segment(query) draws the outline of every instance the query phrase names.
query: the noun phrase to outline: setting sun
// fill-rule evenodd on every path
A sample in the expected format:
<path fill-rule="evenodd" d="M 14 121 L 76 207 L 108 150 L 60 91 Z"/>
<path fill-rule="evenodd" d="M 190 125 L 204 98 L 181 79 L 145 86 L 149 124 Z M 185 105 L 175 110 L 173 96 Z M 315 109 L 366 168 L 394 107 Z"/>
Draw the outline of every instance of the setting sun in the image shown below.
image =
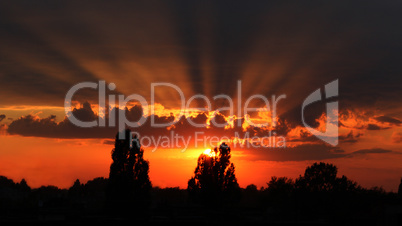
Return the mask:
<path fill-rule="evenodd" d="M 207 149 L 202 153 L 209 156 L 209 157 L 213 157 L 217 154 L 215 152 L 210 149 Z"/>

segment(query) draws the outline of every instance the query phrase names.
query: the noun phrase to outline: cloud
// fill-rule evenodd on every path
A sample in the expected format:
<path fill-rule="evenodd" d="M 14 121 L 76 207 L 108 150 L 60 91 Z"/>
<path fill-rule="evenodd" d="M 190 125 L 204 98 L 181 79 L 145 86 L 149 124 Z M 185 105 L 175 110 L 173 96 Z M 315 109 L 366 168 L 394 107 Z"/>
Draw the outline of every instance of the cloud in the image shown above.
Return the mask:
<path fill-rule="evenodd" d="M 383 130 L 393 128 L 401 125 L 401 121 L 395 118 L 387 116 L 376 116 L 373 110 L 369 110 L 359 109 L 353 108 L 355 109 L 345 109 L 340 112 L 339 117 L 339 126 L 341 127 L 362 130 Z"/>
<path fill-rule="evenodd" d="M 106 139 L 102 141 L 102 144 L 109 145 L 114 145 L 115 143 L 115 141 L 114 140 Z"/>
<path fill-rule="evenodd" d="M 279 148 L 266 148 L 262 147 L 256 148 L 239 148 L 239 150 L 244 150 L 244 158 L 251 160 L 286 161 L 291 161 L 320 160 L 338 158 L 342 158 L 348 156 L 344 151 L 336 147 L 333 147 L 322 144 L 304 144 L 293 147 Z"/>
<path fill-rule="evenodd" d="M 105 121 L 105 127 L 82 128 L 71 123 L 69 117 L 65 117 L 61 122 L 56 123 L 56 116 L 52 115 L 46 118 L 40 118 L 39 116 L 27 115 L 19 118 L 11 122 L 8 127 L 7 133 L 14 135 L 61 138 L 113 138 L 118 131 L 119 115 L 124 114 L 129 125 L 127 127 L 143 136 L 152 136 L 154 137 L 167 136 L 172 132 L 185 136 L 194 136 L 195 132 L 201 132 L 206 136 L 234 136 L 236 132 L 244 134 L 242 127 L 237 127 L 226 129 L 220 125 L 216 126 L 212 123 L 208 128 L 207 124 L 208 116 L 204 113 L 200 113 L 187 118 L 183 116 L 171 126 L 176 119 L 173 115 L 167 116 L 155 115 L 145 116 L 142 108 L 138 105 L 134 106 L 123 110 L 116 108 L 106 112 Z M 71 113 L 76 119 L 85 122 L 98 121 L 99 117 L 92 109 L 91 105 L 87 102 L 84 102 L 81 108 L 74 108 Z M 217 113 L 209 119 L 225 126 L 229 123 L 222 114 Z M 250 128 L 253 134 L 259 132 L 260 135 L 268 134 L 268 131 L 256 128 Z M 143 118 L 145 122 L 138 127 L 136 122 Z M 202 125 L 201 127 L 195 127 L 188 121 Z M 160 126 L 152 125 L 153 122 Z"/>
<path fill-rule="evenodd" d="M 393 151 L 377 148 L 359 150 L 351 153 L 347 153 L 338 147 L 334 147 L 317 142 L 317 138 L 300 130 L 300 135 L 296 138 L 284 141 L 293 143 L 293 146 L 283 147 L 278 147 L 277 145 L 279 141 L 277 137 L 271 137 L 270 130 L 263 127 L 248 126 L 244 131 L 242 127 L 224 128 L 211 124 L 207 126 L 208 118 L 207 114 L 201 113 L 189 116 L 192 121 L 205 125 L 201 127 L 195 127 L 183 116 L 172 126 L 152 127 L 150 116 L 145 116 L 141 107 L 136 106 L 122 110 L 114 107 L 111 112 L 106 114 L 106 125 L 110 125 L 109 116 L 114 118 L 115 122 L 118 122 L 118 116 L 124 113 L 129 121 L 134 122 L 144 117 L 146 121 L 143 125 L 137 128 L 131 128 L 133 132 L 139 132 L 140 138 L 147 136 L 157 139 L 161 137 L 170 137 L 172 132 L 186 138 L 191 137 L 188 148 L 195 147 L 196 143 L 195 138 L 195 133 L 202 133 L 198 138 L 200 141 L 212 136 L 223 137 L 232 137 L 236 135 L 240 138 L 245 138 L 244 146 L 233 143 L 230 144 L 233 149 L 242 152 L 241 158 L 252 160 L 291 161 L 319 160 L 349 157 L 355 155 L 378 153 L 379 154 L 392 152 Z M 56 122 L 56 116 L 52 115 L 46 118 L 42 118 L 32 115 L 28 115 L 19 118 L 13 121 L 5 128 L 9 134 L 13 134 L 25 136 L 62 138 L 94 138 L 105 139 L 101 142 L 106 145 L 113 145 L 115 136 L 117 132 L 117 127 L 107 127 L 83 128 L 73 125 L 67 117 L 60 122 Z M 98 116 L 92 109 L 91 105 L 85 101 L 81 108 L 74 108 L 71 114 L 81 121 L 88 121 L 99 120 Z M 348 134 L 339 136 L 340 141 L 347 143 L 356 143 L 361 133 L 354 134 L 352 129 Z M 264 137 L 273 142 L 271 146 L 277 146 L 275 147 L 261 147 L 251 140 L 246 138 L 252 138 L 253 136 Z M 174 115 L 166 116 L 153 115 L 156 123 L 169 123 L 175 121 Z M 227 118 L 219 113 L 217 113 L 209 120 L 215 120 L 225 125 L 229 123 Z M 248 137 L 245 132 L 249 132 Z M 392 137 L 397 137 L 397 133 Z"/>
<path fill-rule="evenodd" d="M 5 116 L 7 115 L 2 114 L 0 116 L 0 122 L 7 117 Z"/>
<path fill-rule="evenodd" d="M 382 149 L 381 148 L 363 149 L 348 153 L 338 147 L 334 147 L 323 144 L 302 144 L 294 147 L 278 148 L 266 148 L 262 147 L 252 148 L 238 148 L 233 150 L 241 150 L 242 152 L 240 156 L 246 159 L 251 160 L 286 161 L 295 161 L 316 160 L 316 161 L 328 159 L 341 158 L 352 157 L 357 155 L 376 154 L 380 154 L 397 153 L 390 150 Z"/>
<path fill-rule="evenodd" d="M 379 122 L 386 123 L 390 123 L 388 124 L 393 125 L 400 126 L 402 123 L 402 121 L 401 121 L 398 119 L 392 117 L 386 116 L 380 116 L 373 118 Z"/>
<path fill-rule="evenodd" d="M 0 135 L 5 135 L 7 132 L 8 126 L 5 124 L 0 124 Z"/>
<path fill-rule="evenodd" d="M 375 124 L 368 124 L 366 128 L 368 130 L 380 130 L 385 128 L 382 128 L 379 126 Z"/>
<path fill-rule="evenodd" d="M 115 128 L 102 128 L 98 127 L 92 128 L 83 128 L 73 125 L 67 117 L 59 123 L 56 122 L 56 116 L 52 115 L 46 118 L 41 118 L 37 116 L 30 115 L 26 115 L 15 120 L 10 123 L 8 127 L 7 132 L 12 135 L 30 136 L 39 137 L 64 138 L 108 138 L 113 137 L 117 131 Z M 89 103 L 85 102 L 81 108 L 74 108 L 71 115 L 75 116 L 78 120 L 90 122 L 88 121 L 98 120 L 98 116 L 93 112 Z"/>
<path fill-rule="evenodd" d="M 402 141 L 402 133 L 400 132 L 396 132 L 396 131 L 391 135 L 391 139 L 393 143 L 401 143 Z"/>
<path fill-rule="evenodd" d="M 360 133 L 359 133 L 355 135 L 353 134 L 353 130 L 352 130 L 346 135 L 340 135 L 339 137 L 339 141 L 345 143 L 355 143 L 359 140 L 357 139 L 363 135 L 364 134 Z"/>
<path fill-rule="evenodd" d="M 375 154 L 386 153 L 390 153 L 393 151 L 379 148 L 373 148 L 371 149 L 362 149 L 354 152 L 351 154 Z"/>

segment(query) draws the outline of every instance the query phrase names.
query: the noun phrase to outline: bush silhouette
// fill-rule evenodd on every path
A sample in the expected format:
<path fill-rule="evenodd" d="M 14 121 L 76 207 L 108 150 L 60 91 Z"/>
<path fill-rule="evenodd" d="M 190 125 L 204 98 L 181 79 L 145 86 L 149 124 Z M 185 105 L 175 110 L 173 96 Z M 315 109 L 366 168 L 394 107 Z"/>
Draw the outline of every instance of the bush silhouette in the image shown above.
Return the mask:
<path fill-rule="evenodd" d="M 218 149 L 216 146 L 212 152 L 211 150 L 211 155 L 201 154 L 198 159 L 197 165 L 194 172 L 194 176 L 188 181 L 188 188 L 187 188 L 191 200 L 197 202 L 202 202 L 206 204 L 221 204 L 230 201 L 238 201 L 240 197 L 240 188 L 235 175 L 235 168 L 234 164 L 230 162 L 231 155 L 229 146 L 222 142 Z"/>

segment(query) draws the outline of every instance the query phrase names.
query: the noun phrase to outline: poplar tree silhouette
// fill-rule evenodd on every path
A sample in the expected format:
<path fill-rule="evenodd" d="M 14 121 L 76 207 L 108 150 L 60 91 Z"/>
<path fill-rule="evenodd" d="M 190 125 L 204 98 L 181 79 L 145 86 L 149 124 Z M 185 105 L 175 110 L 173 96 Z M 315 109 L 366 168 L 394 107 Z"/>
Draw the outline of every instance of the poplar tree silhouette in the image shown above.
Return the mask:
<path fill-rule="evenodd" d="M 131 210 L 137 208 L 143 208 L 149 203 L 150 191 L 152 187 L 148 174 L 149 172 L 149 162 L 143 159 L 143 155 L 144 151 L 141 147 L 139 141 L 136 137 L 132 139 L 130 130 L 125 130 L 125 139 L 119 139 L 119 133 L 116 135 L 115 146 L 111 154 L 113 161 L 110 167 L 109 182 L 107 193 L 107 205 L 111 208 L 117 211 L 123 211 L 121 208 L 125 210 Z"/>
<path fill-rule="evenodd" d="M 216 146 L 213 151 L 212 155 L 202 154 L 199 156 L 197 165 L 194 172 L 194 176 L 188 181 L 188 188 L 187 188 L 191 200 L 197 202 L 203 202 L 207 204 L 222 204 L 226 202 L 233 202 L 239 200 L 241 191 L 235 175 L 235 168 L 234 164 L 230 162 L 231 155 L 230 152 L 230 147 L 223 143 L 217 148 Z"/>

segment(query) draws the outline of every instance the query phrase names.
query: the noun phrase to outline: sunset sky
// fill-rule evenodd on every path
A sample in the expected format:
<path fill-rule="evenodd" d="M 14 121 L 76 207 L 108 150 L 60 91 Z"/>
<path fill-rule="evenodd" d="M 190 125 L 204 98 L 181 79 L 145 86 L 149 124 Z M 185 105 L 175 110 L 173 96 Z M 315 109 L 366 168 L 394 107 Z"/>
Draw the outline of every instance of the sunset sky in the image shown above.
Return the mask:
<path fill-rule="evenodd" d="M 150 1 L 36 1 L 0 2 L 0 174 L 17 181 L 24 178 L 32 188 L 50 184 L 68 189 L 77 178 L 83 182 L 98 177 L 108 177 L 114 140 L 118 127 L 79 128 L 73 125 L 65 111 L 65 97 L 70 88 L 81 82 L 106 82 L 106 94 L 115 96 L 137 94 L 143 96 L 149 106 L 144 108 L 137 102 L 130 102 L 128 106 L 106 105 L 106 115 L 100 115 L 98 90 L 86 88 L 76 92 L 72 102 L 72 115 L 84 121 L 99 120 L 99 115 L 109 123 L 109 109 L 115 112 L 124 111 L 129 121 L 137 121 L 142 115 L 147 122 L 134 130 L 144 136 L 156 138 L 178 134 L 191 142 L 186 150 L 176 147 L 144 147 L 144 156 L 150 163 L 150 178 L 153 186 L 185 188 L 196 166 L 198 156 L 212 145 L 198 146 L 195 140 L 195 133 L 202 133 L 206 136 L 231 137 L 236 133 L 267 137 L 273 133 L 286 139 L 286 147 L 242 147 L 229 142 L 239 184 L 242 188 L 253 183 L 259 187 L 265 186 L 272 176 L 298 177 L 311 164 L 318 161 L 333 163 L 338 167 L 338 173 L 356 181 L 364 187 L 382 186 L 388 191 L 396 191 L 402 176 L 402 3 L 398 1 L 293 1 Z M 302 103 L 310 94 L 336 79 L 339 83 L 338 110 L 338 145 L 333 146 L 322 141 L 306 130 L 302 121 Z M 218 94 L 225 94 L 233 100 L 234 106 L 243 106 L 248 98 L 256 94 L 267 97 L 286 95 L 277 105 L 277 126 L 252 126 L 246 119 L 258 123 L 271 121 L 272 111 L 259 100 L 250 101 L 250 106 L 260 109 L 247 115 L 234 110 L 234 115 L 217 109 L 229 106 L 228 101 L 212 99 Z M 324 101 L 311 104 L 305 111 L 305 121 L 317 130 L 324 131 L 327 118 Z M 201 94 L 211 101 L 211 109 L 207 109 L 206 100 L 196 99 L 190 103 L 183 116 L 179 115 L 182 103 L 178 91 L 167 87 L 155 87 L 155 103 L 151 105 L 152 83 L 172 83 L 183 92 L 186 103 L 194 95 Z M 157 122 L 175 122 L 172 126 L 157 128 L 150 126 L 150 117 L 156 117 Z M 204 126 L 196 128 L 187 122 L 187 118 Z M 224 127 L 216 126 L 211 122 L 220 122 Z M 108 88 L 111 83 L 116 87 L 113 91 Z"/>

